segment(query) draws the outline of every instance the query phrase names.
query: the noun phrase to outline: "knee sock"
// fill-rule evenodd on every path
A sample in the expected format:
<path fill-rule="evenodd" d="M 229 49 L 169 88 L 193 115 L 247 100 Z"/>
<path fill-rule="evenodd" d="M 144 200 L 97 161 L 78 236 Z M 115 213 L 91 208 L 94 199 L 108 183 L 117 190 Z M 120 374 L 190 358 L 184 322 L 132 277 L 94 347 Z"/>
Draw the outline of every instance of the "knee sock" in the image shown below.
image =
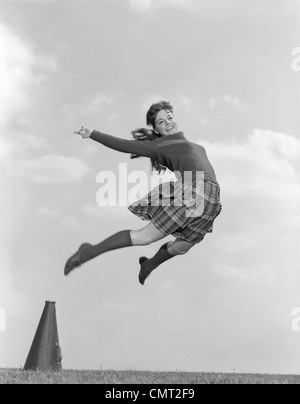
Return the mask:
<path fill-rule="evenodd" d="M 149 259 L 148 260 L 145 256 L 140 259 L 140 263 L 142 267 L 142 271 L 149 276 L 151 272 L 163 263 L 169 260 L 175 256 L 169 253 L 167 248 L 169 243 L 169 242 L 165 244 L 164 244 L 153 258 Z"/>
<path fill-rule="evenodd" d="M 132 230 L 126 230 L 115 234 L 97 245 L 92 246 L 83 251 L 81 258 L 82 263 L 86 262 L 106 252 L 127 247 L 132 247 L 133 245 L 132 240 L 130 234 Z"/>

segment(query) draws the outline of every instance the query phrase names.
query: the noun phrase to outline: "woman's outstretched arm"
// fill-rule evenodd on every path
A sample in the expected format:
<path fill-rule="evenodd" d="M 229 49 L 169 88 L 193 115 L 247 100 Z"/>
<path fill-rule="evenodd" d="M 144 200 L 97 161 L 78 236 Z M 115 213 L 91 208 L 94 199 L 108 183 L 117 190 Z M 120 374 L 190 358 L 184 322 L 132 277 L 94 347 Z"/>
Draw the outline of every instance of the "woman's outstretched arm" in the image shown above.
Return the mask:
<path fill-rule="evenodd" d="M 80 135 L 85 139 L 89 138 L 100 143 L 105 146 L 117 151 L 130 154 L 134 154 L 150 158 L 156 158 L 155 143 L 151 141 L 143 141 L 129 140 L 123 139 L 109 135 L 103 133 L 95 130 L 93 131 L 90 129 L 82 127 L 78 132 L 74 132 Z"/>

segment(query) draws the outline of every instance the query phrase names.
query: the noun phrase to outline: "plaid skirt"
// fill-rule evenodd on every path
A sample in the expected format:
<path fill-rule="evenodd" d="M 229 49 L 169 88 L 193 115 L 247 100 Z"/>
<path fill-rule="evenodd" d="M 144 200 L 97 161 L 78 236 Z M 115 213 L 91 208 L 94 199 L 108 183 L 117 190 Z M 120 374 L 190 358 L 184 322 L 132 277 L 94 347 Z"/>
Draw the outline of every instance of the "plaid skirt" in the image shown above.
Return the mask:
<path fill-rule="evenodd" d="M 207 233 L 212 233 L 214 221 L 221 212 L 222 208 L 220 200 L 220 188 L 218 184 L 210 181 L 198 180 L 193 181 L 171 182 L 161 184 L 153 189 L 150 193 L 140 200 L 132 204 L 128 209 L 134 214 L 143 220 L 152 221 L 155 226 L 166 236 L 170 235 L 188 242 L 196 244 L 201 242 Z"/>

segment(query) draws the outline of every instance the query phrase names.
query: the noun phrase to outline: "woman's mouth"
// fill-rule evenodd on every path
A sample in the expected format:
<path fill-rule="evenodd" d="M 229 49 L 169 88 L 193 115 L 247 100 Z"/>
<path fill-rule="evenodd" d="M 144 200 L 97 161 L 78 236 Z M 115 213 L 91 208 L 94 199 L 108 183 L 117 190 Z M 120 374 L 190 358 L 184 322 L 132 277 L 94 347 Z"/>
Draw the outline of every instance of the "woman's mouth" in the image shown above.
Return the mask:
<path fill-rule="evenodd" d="M 172 126 L 168 126 L 166 130 L 168 132 L 173 131 L 175 127 L 174 125 L 170 125 Z"/>

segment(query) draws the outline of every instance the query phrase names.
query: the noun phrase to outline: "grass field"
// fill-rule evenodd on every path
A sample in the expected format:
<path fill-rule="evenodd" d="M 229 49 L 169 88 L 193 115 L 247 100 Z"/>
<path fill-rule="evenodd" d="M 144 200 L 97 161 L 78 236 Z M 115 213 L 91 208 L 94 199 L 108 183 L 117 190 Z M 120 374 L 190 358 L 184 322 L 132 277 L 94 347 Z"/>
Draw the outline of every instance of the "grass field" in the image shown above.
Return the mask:
<path fill-rule="evenodd" d="M 300 384 L 300 376 L 261 375 L 251 374 L 232 374 L 210 373 L 162 372 L 117 371 L 85 371 L 65 370 L 57 373 L 49 372 L 26 372 L 21 370 L 9 369 L 0 369 L 0 384 Z"/>

